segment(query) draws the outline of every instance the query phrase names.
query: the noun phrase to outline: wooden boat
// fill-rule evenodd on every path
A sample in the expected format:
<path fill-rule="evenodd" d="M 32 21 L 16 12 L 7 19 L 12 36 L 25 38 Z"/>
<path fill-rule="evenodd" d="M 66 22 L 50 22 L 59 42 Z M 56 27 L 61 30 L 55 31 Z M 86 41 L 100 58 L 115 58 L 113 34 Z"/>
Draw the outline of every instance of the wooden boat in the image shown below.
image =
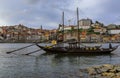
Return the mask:
<path fill-rule="evenodd" d="M 42 46 L 38 44 L 36 44 L 36 45 L 47 53 L 56 53 L 54 54 L 58 53 L 62 53 L 63 55 L 63 53 L 70 54 L 109 54 L 118 48 L 118 46 L 112 47 L 111 42 L 109 45 L 109 48 L 102 48 L 97 46 L 91 47 L 65 47 L 51 46 Z"/>

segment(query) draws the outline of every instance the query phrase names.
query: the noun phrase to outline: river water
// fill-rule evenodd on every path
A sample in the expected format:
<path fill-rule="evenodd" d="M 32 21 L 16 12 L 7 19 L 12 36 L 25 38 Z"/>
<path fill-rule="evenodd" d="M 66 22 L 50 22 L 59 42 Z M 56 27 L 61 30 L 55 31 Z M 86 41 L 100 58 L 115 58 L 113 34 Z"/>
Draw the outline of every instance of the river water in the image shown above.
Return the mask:
<path fill-rule="evenodd" d="M 88 56 L 72 55 L 67 55 L 49 54 L 45 54 L 45 52 L 44 51 L 40 51 L 32 54 L 30 55 L 23 55 L 23 54 L 31 52 L 40 49 L 36 46 L 32 46 L 25 49 L 20 50 L 10 54 L 6 54 L 7 51 L 11 51 L 31 44 L 25 43 L 27 44 L 21 43 L 1 43 L 0 46 L 0 78 L 80 78 L 80 74 L 79 70 L 90 66 L 105 64 L 120 64 L 120 47 L 116 50 L 112 53 L 114 54 L 106 55 L 101 55 L 97 56 L 93 55 Z M 117 44 L 113 44 L 114 46 L 119 44 L 119 43 Z M 107 46 L 107 44 L 102 45 L 105 46 Z M 44 45 L 46 44 L 42 44 L 40 45 Z"/>

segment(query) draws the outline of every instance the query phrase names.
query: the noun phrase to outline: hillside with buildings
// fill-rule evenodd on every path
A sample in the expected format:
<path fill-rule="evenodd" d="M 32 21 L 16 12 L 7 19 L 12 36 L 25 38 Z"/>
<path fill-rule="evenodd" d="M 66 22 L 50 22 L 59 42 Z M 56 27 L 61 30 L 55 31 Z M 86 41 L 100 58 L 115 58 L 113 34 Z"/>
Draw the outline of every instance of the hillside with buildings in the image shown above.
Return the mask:
<path fill-rule="evenodd" d="M 66 26 L 65 24 L 64 28 L 63 27 L 60 23 L 58 27 L 58 28 L 51 30 L 46 29 L 42 29 L 42 26 L 40 29 L 28 28 L 28 27 L 21 24 L 17 25 L 11 26 L 1 26 L 0 29 L 0 41 L 3 42 L 34 42 L 38 41 L 39 42 L 55 40 L 62 40 L 63 38 L 63 29 L 64 29 L 64 41 L 71 40 L 77 40 L 78 30 L 78 26 L 76 25 L 72 25 Z M 102 23 L 98 21 L 93 22 L 92 20 L 87 18 L 88 19 L 83 19 L 79 20 L 79 24 L 80 38 L 81 42 L 120 42 L 120 25 L 110 24 L 107 26 L 106 26 Z"/>
<path fill-rule="evenodd" d="M 1 42 L 34 42 L 39 41 L 37 42 L 49 40 L 51 38 L 53 38 L 49 36 L 52 34 L 53 35 L 56 31 L 57 30 L 52 30 L 40 29 L 42 28 L 39 29 L 29 28 L 26 26 L 19 24 L 20 25 L 8 26 L 1 26 L 0 29 L 0 38 Z"/>
<path fill-rule="evenodd" d="M 79 24 L 80 38 L 81 42 L 120 42 L 120 25 L 110 24 L 107 26 L 106 26 L 102 23 L 98 21 L 93 22 L 92 20 L 87 18 L 88 19 L 83 19 L 79 20 Z M 59 39 L 61 36 L 61 40 L 62 39 L 61 35 L 62 35 L 63 28 L 64 30 L 64 39 L 66 40 L 73 39 L 77 40 L 78 30 L 77 28 L 79 27 L 75 25 L 64 26 L 64 29 L 63 26 L 61 25 L 59 25 L 58 31 L 60 31 L 58 32 L 62 34 L 60 35 Z"/>

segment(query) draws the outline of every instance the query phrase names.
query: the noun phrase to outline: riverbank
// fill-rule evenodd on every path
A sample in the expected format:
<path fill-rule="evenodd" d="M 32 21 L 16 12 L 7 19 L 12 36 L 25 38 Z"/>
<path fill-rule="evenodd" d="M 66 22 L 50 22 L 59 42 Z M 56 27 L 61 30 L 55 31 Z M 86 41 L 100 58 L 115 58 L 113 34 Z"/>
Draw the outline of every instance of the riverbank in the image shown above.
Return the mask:
<path fill-rule="evenodd" d="M 0 40 L 0 43 L 35 43 L 36 42 L 41 43 L 41 41 L 33 40 Z M 42 41 L 45 42 L 47 41 Z"/>
<path fill-rule="evenodd" d="M 120 64 L 114 64 L 116 65 L 108 64 L 102 64 L 104 65 L 100 65 L 86 68 L 87 69 L 80 69 L 80 73 L 81 77 L 95 78 L 120 78 Z"/>
<path fill-rule="evenodd" d="M 51 40 L 46 40 L 42 41 L 38 40 L 0 40 L 0 43 L 32 43 L 36 42 L 41 43 L 51 43 Z M 88 42 L 80 42 L 83 43 L 120 43 L 120 41 L 118 42 L 119 41 L 113 42 L 114 41 L 104 42 L 95 42 L 91 41 L 93 42 L 90 41 Z M 63 41 L 67 43 L 69 41 Z"/>

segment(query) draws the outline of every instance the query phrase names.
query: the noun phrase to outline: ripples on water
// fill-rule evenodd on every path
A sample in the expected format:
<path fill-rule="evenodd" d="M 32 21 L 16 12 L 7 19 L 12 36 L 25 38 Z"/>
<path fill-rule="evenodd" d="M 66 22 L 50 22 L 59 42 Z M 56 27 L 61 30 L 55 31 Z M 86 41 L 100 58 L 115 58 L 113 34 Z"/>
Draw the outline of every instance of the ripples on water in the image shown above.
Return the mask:
<path fill-rule="evenodd" d="M 10 54 L 6 54 L 5 52 L 20 48 L 24 46 L 31 45 L 29 44 L 21 44 L 23 43 L 15 44 L 11 44 L 3 43 L 5 44 L 0 44 L 0 78 L 80 78 L 79 71 L 79 69 L 84 68 L 95 65 L 106 64 L 106 63 L 111 64 L 119 64 L 120 56 L 119 58 L 120 54 L 119 52 L 120 48 L 118 48 L 115 52 L 114 50 L 114 54 L 109 55 L 91 56 L 85 56 L 71 55 L 67 55 L 49 54 L 45 54 L 45 52 L 44 51 L 40 51 L 35 53 L 28 56 L 26 55 L 21 55 L 23 54 L 31 52 L 36 50 L 39 49 L 37 46 L 33 46 L 16 52 Z M 116 45 L 118 44 L 113 44 Z M 42 45 L 44 45 L 43 43 Z"/>

